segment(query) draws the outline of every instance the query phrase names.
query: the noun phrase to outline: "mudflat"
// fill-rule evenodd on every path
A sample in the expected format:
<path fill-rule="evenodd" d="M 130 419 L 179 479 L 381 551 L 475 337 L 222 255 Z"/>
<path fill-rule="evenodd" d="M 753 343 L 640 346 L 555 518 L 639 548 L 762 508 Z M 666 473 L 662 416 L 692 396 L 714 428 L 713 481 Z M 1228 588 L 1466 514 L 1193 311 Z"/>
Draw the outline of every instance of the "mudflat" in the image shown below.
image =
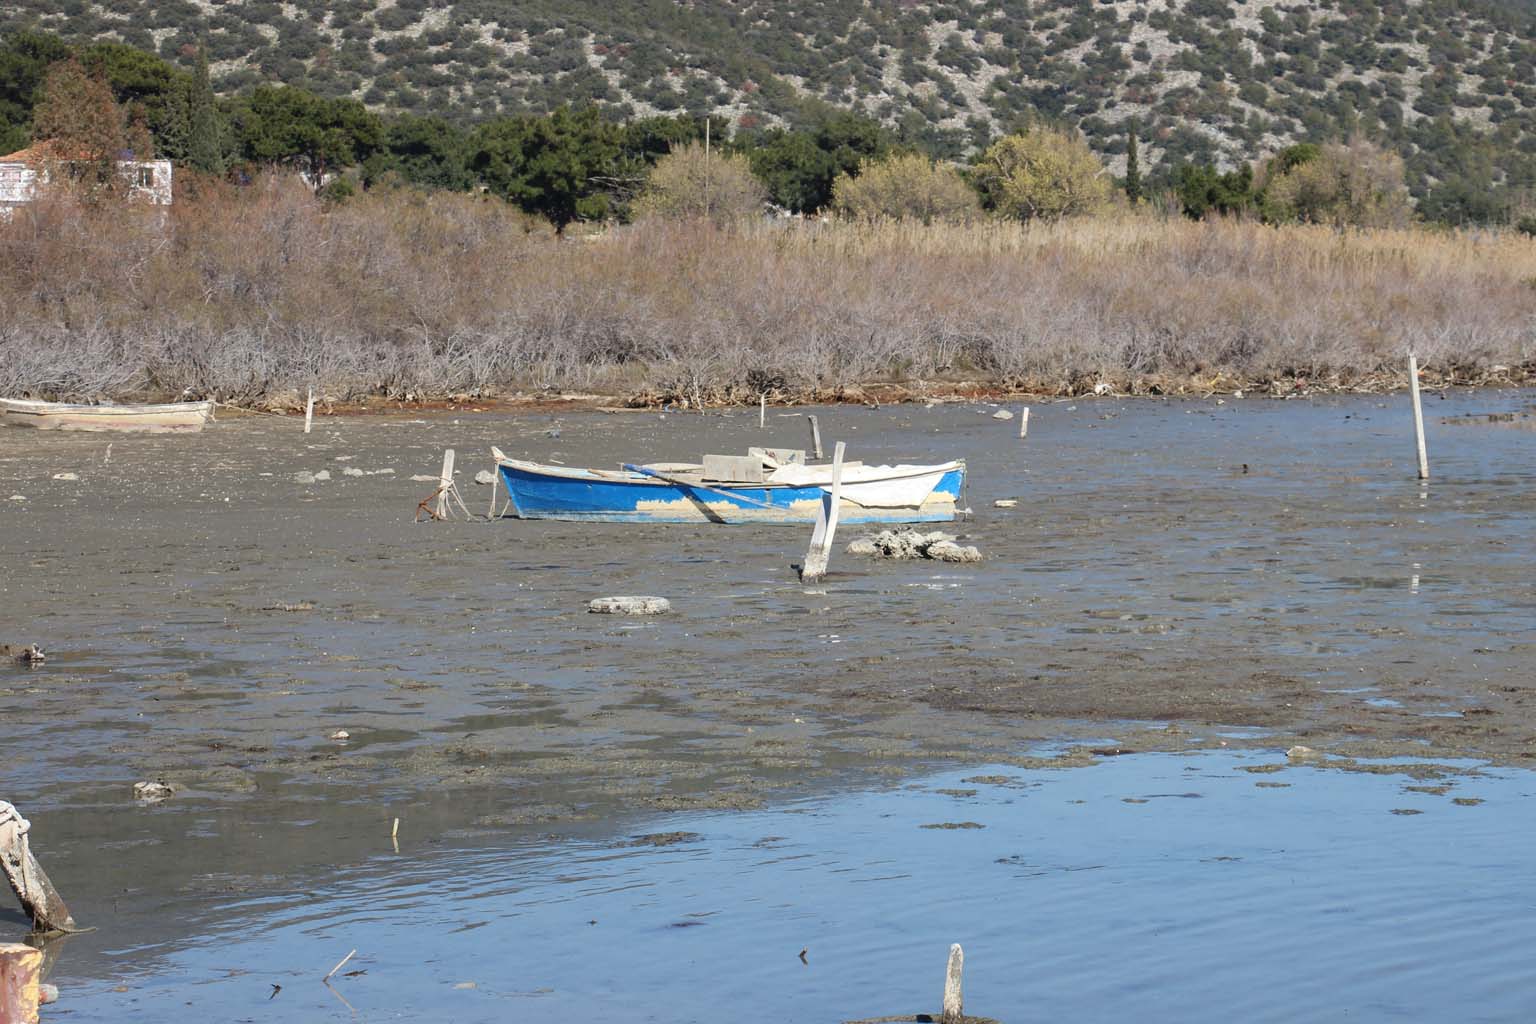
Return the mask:
<path fill-rule="evenodd" d="M 1401 396 L 1282 400 L 1078 400 L 1033 406 L 1027 440 L 984 403 L 800 409 L 722 413 L 472 412 L 321 418 L 307 437 L 298 418 L 226 416 L 198 436 L 104 436 L 0 430 L 0 642 L 43 646 L 43 665 L 0 664 L 0 796 L 24 808 L 55 852 L 54 877 L 66 894 L 98 903 L 165 870 L 163 842 L 175 835 L 183 868 L 236 889 L 269 872 L 363 857 L 399 817 L 415 836 L 578 829 L 649 811 L 752 807 L 862 774 L 895 774 L 938 763 L 1039 764 L 1042 743 L 1060 743 L 1057 764 L 1134 751 L 1306 746 L 1337 757 L 1471 758 L 1526 768 L 1536 759 L 1536 434 L 1519 427 L 1536 393 L 1488 389 L 1427 396 L 1432 481 L 1416 480 L 1409 408 Z M 522 521 L 412 523 L 448 446 L 458 450 L 459 487 L 476 513 L 488 508 L 491 489 L 472 483 L 494 444 L 514 456 L 596 467 L 807 443 L 805 411 L 819 415 L 823 439 L 867 463 L 967 459 L 969 518 L 950 528 L 986 558 L 977 565 L 861 559 L 841 550 L 863 530 L 842 529 L 825 584 L 802 588 L 794 574 L 810 532 L 781 527 L 629 526 Z M 672 612 L 643 619 L 588 614 L 589 599 L 622 593 L 666 596 Z M 134 799 L 136 781 L 164 782 L 175 794 L 151 808 Z"/>

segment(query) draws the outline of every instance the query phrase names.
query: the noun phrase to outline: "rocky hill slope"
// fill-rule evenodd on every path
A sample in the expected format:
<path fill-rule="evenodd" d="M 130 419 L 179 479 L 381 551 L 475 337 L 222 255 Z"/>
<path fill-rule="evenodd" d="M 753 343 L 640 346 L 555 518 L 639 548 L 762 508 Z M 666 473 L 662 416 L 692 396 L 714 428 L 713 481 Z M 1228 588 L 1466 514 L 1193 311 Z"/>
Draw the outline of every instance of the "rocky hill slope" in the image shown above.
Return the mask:
<path fill-rule="evenodd" d="M 715 109 L 744 127 L 796 120 L 815 101 L 863 109 L 934 153 L 957 156 L 1036 115 L 1075 123 L 1120 171 L 1129 121 L 1141 125 L 1143 167 L 1193 160 L 1228 166 L 1294 141 L 1366 132 L 1404 152 L 1416 193 L 1444 181 L 1526 188 L 1536 185 L 1536 3 L 1531 0 L 1312 0 L 1287 4 L 1258 0 L 644 0 L 620 4 L 605 0 L 339 0 L 301 5 L 270 0 L 12 0 L 0 5 L 0 28 L 40 27 L 72 39 L 115 38 L 184 63 L 205 40 L 221 90 L 236 91 L 263 81 L 283 81 L 329 95 L 356 95 L 379 109 L 444 113 L 464 120 L 590 101 L 632 114 Z"/>

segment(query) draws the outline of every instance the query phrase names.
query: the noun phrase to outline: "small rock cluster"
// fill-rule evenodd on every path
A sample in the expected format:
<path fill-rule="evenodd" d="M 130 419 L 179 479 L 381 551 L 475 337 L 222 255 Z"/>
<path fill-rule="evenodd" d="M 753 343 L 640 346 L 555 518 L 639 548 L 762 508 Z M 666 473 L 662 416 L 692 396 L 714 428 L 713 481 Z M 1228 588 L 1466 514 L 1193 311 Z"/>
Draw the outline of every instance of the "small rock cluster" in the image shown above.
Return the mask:
<path fill-rule="evenodd" d="M 983 561 L 978 547 L 958 545 L 953 535 L 937 532 L 925 533 L 908 528 L 894 530 L 884 530 L 874 535 L 853 540 L 846 549 L 849 554 L 892 559 L 926 558 L 940 561 L 973 563 Z"/>

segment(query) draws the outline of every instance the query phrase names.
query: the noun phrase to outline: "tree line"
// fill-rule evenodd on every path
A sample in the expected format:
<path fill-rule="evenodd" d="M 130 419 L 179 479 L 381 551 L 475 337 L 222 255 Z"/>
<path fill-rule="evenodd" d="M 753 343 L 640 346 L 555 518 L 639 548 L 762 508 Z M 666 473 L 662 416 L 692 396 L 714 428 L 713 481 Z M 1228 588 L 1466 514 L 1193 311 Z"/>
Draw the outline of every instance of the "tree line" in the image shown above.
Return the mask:
<path fill-rule="evenodd" d="M 101 41 L 75 49 L 47 33 L 17 32 L 0 46 L 0 152 L 43 138 L 66 139 L 69 149 L 97 154 L 103 167 L 123 153 L 167 158 L 203 174 L 241 179 L 257 168 L 284 167 L 300 172 L 328 200 L 341 201 L 359 190 L 405 185 L 432 190 L 488 192 L 562 230 L 577 221 L 625 221 L 640 215 L 738 217 L 771 203 L 789 213 L 836 212 L 858 218 L 966 221 L 987 214 L 1022 220 L 1053 220 L 1125 203 L 1192 217 L 1234 216 L 1274 223 L 1324 223 L 1339 226 L 1403 226 L 1415 217 L 1400 157 L 1361 137 L 1323 144 L 1303 143 L 1234 170 L 1187 162 L 1141 174 L 1136 123 L 1127 126 L 1125 176 L 1114 178 L 1076 130 L 1037 121 L 984 146 L 963 166 L 933 159 L 869 116 L 813 103 L 796 126 L 734 127 L 724 117 L 683 114 L 617 121 L 594 106 L 496 118 L 468 126 L 437 116 L 379 114 L 352 97 L 330 98 L 291 86 L 260 85 L 236 97 L 216 98 L 201 48 L 190 71 L 124 44 Z M 1536 234 L 1536 215 L 1517 220 L 1522 229 Z"/>

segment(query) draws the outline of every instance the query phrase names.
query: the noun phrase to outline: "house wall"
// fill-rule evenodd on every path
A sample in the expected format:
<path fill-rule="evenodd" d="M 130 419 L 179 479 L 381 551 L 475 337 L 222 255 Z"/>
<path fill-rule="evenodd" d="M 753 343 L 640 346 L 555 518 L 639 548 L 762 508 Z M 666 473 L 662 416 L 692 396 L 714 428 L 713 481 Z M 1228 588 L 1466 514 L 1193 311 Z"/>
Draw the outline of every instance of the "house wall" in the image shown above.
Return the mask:
<path fill-rule="evenodd" d="M 171 205 L 173 194 L 173 166 L 170 160 L 149 161 L 119 161 L 119 171 L 127 181 L 131 198 L 162 206 Z M 35 198 L 40 174 L 32 165 L 21 161 L 0 161 L 0 204 L 17 204 L 30 202 Z"/>
<path fill-rule="evenodd" d="M 35 195 L 36 171 L 26 164 L 18 161 L 0 162 L 0 203 L 20 203 L 29 202 Z"/>

